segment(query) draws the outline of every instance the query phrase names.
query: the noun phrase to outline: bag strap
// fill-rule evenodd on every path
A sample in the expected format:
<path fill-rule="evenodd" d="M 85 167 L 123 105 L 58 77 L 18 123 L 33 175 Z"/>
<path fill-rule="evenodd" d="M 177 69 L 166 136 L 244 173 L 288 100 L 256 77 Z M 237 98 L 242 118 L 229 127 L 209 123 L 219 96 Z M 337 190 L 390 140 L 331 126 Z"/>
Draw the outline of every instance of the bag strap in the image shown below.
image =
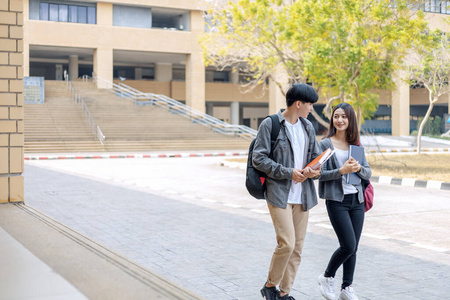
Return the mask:
<path fill-rule="evenodd" d="M 273 146 L 278 136 L 280 130 L 280 126 L 279 119 L 277 114 L 272 114 L 274 115 L 267 116 L 271 118 L 272 122 L 271 139 L 271 144 L 273 150 Z"/>

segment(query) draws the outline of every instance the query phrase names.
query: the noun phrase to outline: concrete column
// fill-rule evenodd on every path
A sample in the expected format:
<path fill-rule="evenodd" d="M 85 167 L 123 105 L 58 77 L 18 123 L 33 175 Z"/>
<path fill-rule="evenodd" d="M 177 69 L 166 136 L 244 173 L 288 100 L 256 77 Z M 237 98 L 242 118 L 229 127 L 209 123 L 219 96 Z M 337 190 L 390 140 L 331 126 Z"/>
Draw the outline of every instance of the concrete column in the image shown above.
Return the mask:
<path fill-rule="evenodd" d="M 205 112 L 205 67 L 203 61 L 201 52 L 195 52 L 187 55 L 186 64 L 186 104 L 191 107 L 201 112 Z"/>
<path fill-rule="evenodd" d="M 199 111 L 205 112 L 205 67 L 203 59 L 202 50 L 200 46 L 196 41 L 192 45 L 192 51 L 186 55 L 186 104 L 191 107 Z M 204 24 L 203 13 L 200 9 L 199 11 L 190 11 L 190 27 L 192 36 L 198 36 L 204 32 Z"/>
<path fill-rule="evenodd" d="M 112 48 L 98 48 L 94 50 L 94 71 L 95 75 L 111 83 L 109 86 L 107 85 L 97 83 L 97 86 L 103 88 L 111 88 L 113 79 L 113 52 Z"/>
<path fill-rule="evenodd" d="M 79 76 L 79 68 L 78 55 L 70 55 L 69 58 L 69 80 L 76 80 Z"/>
<path fill-rule="evenodd" d="M 271 80 L 270 79 L 269 86 L 269 114 L 273 114 L 277 113 L 280 109 L 285 108 L 286 108 L 286 99 L 276 83 Z"/>
<path fill-rule="evenodd" d="M 209 115 L 213 116 L 213 112 L 214 106 L 212 102 L 207 102 L 206 105 L 206 113 Z"/>
<path fill-rule="evenodd" d="M 143 69 L 141 68 L 135 68 L 135 80 L 142 80 Z"/>
<path fill-rule="evenodd" d="M 236 102 L 232 102 L 230 106 L 230 124 L 233 125 L 239 125 L 239 111 L 240 113 L 239 106 L 239 102 L 235 101 Z"/>
<path fill-rule="evenodd" d="M 7 31 L 6 36 L 0 44 L 0 203 L 20 202 L 24 202 L 24 178 L 22 174 L 24 170 L 24 134 L 23 81 L 23 1 L 9 0 L 0 1 L 0 14 L 5 17 L 1 19 Z"/>
<path fill-rule="evenodd" d="M 172 81 L 173 76 L 172 75 L 172 64 L 170 63 L 159 63 L 155 64 L 155 81 L 164 82 L 168 82 Z"/>
<path fill-rule="evenodd" d="M 397 74 L 395 81 L 396 83 L 396 87 L 392 94 L 392 108 L 391 117 L 392 135 L 397 136 L 410 135 L 410 89 L 409 84 L 402 80 L 405 74 Z"/>
<path fill-rule="evenodd" d="M 237 70 L 233 70 L 230 74 L 230 79 L 231 83 L 236 84 L 240 83 L 239 82 L 239 71 Z"/>

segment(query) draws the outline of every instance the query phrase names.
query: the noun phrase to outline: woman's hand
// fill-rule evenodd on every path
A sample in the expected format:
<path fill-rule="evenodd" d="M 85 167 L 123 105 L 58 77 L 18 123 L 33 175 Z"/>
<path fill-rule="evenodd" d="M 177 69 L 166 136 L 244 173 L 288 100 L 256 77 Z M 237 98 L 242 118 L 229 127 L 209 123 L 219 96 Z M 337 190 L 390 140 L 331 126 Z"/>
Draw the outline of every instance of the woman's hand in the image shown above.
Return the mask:
<path fill-rule="evenodd" d="M 339 170 L 341 175 L 351 173 L 359 172 L 361 169 L 361 165 L 352 157 L 351 156 Z"/>

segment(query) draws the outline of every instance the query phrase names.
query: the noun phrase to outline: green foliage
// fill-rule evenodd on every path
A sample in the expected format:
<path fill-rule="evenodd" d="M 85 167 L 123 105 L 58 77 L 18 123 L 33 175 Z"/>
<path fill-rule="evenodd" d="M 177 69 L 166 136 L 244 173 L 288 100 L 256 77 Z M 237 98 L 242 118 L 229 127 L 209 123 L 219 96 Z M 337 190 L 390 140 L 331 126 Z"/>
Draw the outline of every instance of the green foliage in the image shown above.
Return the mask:
<path fill-rule="evenodd" d="M 305 0 L 293 1 L 267 0 L 238 0 L 230 3 L 223 10 L 211 11 L 216 25 L 213 32 L 204 34 L 200 41 L 208 63 L 221 66 L 230 65 L 239 65 L 247 73 L 252 73 L 255 85 L 270 78 L 276 81 L 275 75 L 281 70 L 287 74 L 291 82 L 313 82 L 315 88 L 328 99 L 334 98 L 341 102 L 349 102 L 356 108 L 361 119 L 371 117 L 378 106 L 379 90 L 388 90 L 394 87 L 393 74 L 398 70 L 407 51 L 414 43 L 419 44 L 418 38 L 426 28 L 423 13 L 409 9 L 410 1 L 404 0 L 393 1 L 383 0 Z"/>

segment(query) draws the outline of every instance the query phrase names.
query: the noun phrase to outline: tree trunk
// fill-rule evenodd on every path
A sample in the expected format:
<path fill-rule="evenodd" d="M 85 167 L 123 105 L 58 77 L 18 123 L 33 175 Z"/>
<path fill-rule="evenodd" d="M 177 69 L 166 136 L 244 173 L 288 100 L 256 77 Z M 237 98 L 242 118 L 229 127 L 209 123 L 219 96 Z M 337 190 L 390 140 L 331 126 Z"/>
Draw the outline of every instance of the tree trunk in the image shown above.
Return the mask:
<path fill-rule="evenodd" d="M 435 101 L 431 101 L 428 109 L 419 127 L 417 139 L 417 154 L 421 154 L 421 140 L 423 129 L 430 115 L 434 105 Z"/>
<path fill-rule="evenodd" d="M 314 110 L 316 109 L 313 109 L 311 113 L 316 120 L 322 125 L 328 129 L 329 125 L 329 123 L 321 118 L 319 114 Z"/>

